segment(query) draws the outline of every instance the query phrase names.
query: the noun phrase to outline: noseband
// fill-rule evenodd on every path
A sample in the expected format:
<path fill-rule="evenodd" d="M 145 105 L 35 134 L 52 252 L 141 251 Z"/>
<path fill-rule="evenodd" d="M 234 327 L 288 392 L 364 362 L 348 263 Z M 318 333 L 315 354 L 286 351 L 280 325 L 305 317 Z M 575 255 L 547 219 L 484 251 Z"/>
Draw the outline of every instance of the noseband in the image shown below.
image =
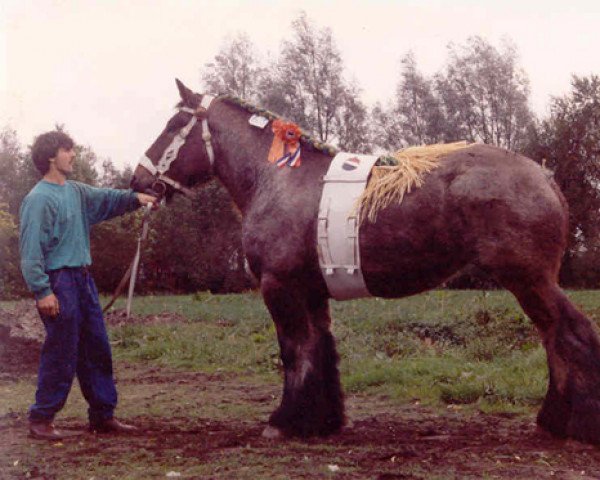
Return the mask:
<path fill-rule="evenodd" d="M 211 141 L 211 136 L 208 124 L 207 116 L 208 110 L 214 98 L 212 95 L 203 95 L 200 105 L 196 110 L 186 107 L 179 108 L 180 112 L 190 113 L 192 116 L 188 123 L 177 134 L 166 149 L 156 165 L 145 155 L 141 157 L 139 164 L 151 173 L 156 179 L 153 187 L 165 189 L 167 184 L 188 196 L 193 196 L 192 191 L 167 175 L 168 170 L 177 157 L 179 150 L 185 143 L 187 137 L 199 118 L 201 118 L 202 137 L 204 141 L 207 154 L 210 164 L 212 170 L 214 163 L 214 151 Z"/>

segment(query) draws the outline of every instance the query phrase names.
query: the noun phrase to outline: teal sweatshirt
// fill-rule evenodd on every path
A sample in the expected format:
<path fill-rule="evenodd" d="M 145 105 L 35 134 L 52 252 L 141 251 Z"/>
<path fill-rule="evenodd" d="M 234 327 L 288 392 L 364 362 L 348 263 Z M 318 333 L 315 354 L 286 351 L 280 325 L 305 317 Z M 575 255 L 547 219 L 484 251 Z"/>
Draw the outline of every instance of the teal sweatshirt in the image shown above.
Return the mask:
<path fill-rule="evenodd" d="M 40 180 L 24 199 L 20 209 L 20 239 L 21 271 L 29 288 L 37 300 L 52 293 L 47 272 L 65 267 L 79 267 L 91 265 L 90 244 L 90 229 L 91 225 L 135 209 L 140 206 L 135 193 L 131 190 L 122 190 L 98 188 L 74 181 L 68 181 L 62 185 Z"/>

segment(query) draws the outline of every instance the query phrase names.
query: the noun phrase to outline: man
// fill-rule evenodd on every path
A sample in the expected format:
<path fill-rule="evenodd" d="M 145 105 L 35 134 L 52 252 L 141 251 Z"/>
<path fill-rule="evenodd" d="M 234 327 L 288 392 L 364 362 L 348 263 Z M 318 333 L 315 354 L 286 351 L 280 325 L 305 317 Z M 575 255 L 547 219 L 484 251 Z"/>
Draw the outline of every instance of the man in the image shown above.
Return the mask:
<path fill-rule="evenodd" d="M 76 373 L 82 392 L 89 405 L 88 413 L 91 431 L 100 433 L 111 432 L 134 432 L 136 428 L 119 421 L 112 416 L 117 403 L 117 395 L 113 376 L 111 351 L 96 288 L 88 270 L 91 263 L 89 233 L 91 225 L 136 209 L 142 205 L 154 204 L 156 199 L 152 196 L 127 190 L 96 188 L 66 179 L 72 173 L 75 154 L 73 140 L 62 131 L 51 131 L 37 137 L 32 148 L 32 161 L 43 176 L 25 198 L 20 209 L 20 236 L 21 270 L 28 286 L 35 296 L 37 307 L 46 330 L 46 338 L 41 354 L 35 403 L 29 409 L 30 434 L 35 438 L 57 440 L 66 436 L 54 427 L 53 420 L 66 401 Z"/>

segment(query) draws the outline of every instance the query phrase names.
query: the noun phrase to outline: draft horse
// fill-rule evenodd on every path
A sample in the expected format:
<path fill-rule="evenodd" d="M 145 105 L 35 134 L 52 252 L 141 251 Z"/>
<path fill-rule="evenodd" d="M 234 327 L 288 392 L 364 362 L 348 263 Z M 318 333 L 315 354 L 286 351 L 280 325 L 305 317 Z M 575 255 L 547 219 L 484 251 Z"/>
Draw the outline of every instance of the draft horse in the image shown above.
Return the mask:
<path fill-rule="evenodd" d="M 474 145 L 445 156 L 439 167 L 428 173 L 423 186 L 406 195 L 401 204 L 392 204 L 379 212 L 375 222 L 365 221 L 360 230 L 360 256 L 365 283 L 371 295 L 394 299 L 435 288 L 466 265 L 475 264 L 512 292 L 537 328 L 546 351 L 549 368 L 549 389 L 537 418 L 538 425 L 555 435 L 600 444 L 600 342 L 594 324 L 572 304 L 556 283 L 566 243 L 568 209 L 565 199 L 547 171 L 526 157 L 491 146 Z M 329 294 L 318 264 L 317 241 L 317 218 L 324 177 L 333 158 L 310 142 L 302 141 L 302 165 L 298 168 L 279 168 L 266 160 L 273 137 L 271 129 L 249 125 L 250 112 L 230 99 L 196 94 L 177 81 L 181 101 L 177 110 L 136 168 L 131 186 L 138 191 L 164 187 L 168 196 L 178 189 L 184 191 L 214 175 L 223 183 L 242 214 L 243 244 L 250 268 L 260 283 L 261 293 L 275 324 L 285 373 L 281 404 L 271 415 L 264 436 L 326 436 L 339 431 L 346 422 L 335 342 L 330 330 Z"/>

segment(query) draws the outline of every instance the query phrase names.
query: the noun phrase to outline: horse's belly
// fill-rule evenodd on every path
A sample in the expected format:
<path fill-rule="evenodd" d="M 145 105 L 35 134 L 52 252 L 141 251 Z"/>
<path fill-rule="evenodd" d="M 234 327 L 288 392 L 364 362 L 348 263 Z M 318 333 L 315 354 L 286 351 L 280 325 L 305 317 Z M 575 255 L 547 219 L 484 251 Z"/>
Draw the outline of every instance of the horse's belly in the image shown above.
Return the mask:
<path fill-rule="evenodd" d="M 465 262 L 454 261 L 447 258 L 441 259 L 421 259 L 391 262 L 384 265 L 386 262 L 383 258 L 379 257 L 370 261 L 363 262 L 363 277 L 368 290 L 372 296 L 391 298 L 413 295 L 437 287 L 463 267 Z"/>
<path fill-rule="evenodd" d="M 360 243 L 360 255 L 362 272 L 367 288 L 372 295 L 384 297 L 400 297 L 415 294 L 438 286 L 467 264 L 470 259 L 466 245 L 446 231 L 442 231 L 431 225 L 422 225 L 417 229 L 388 229 L 375 226 L 361 228 Z"/>

